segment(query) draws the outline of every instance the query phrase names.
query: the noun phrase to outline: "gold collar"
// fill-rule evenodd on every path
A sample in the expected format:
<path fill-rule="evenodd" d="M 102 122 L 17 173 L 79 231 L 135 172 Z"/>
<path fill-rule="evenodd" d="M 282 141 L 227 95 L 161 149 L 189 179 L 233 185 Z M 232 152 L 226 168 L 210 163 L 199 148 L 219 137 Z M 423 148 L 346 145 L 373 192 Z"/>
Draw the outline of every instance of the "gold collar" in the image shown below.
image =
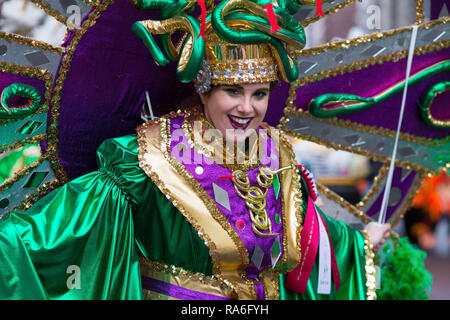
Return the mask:
<path fill-rule="evenodd" d="M 185 117 L 182 126 L 186 138 L 191 147 L 197 152 L 218 164 L 231 170 L 239 170 L 246 171 L 254 169 L 260 165 L 259 150 L 259 134 L 254 138 L 249 139 L 250 145 L 247 152 L 234 143 L 226 143 L 220 134 L 220 139 L 216 139 L 219 131 L 210 129 L 215 129 L 213 125 L 206 120 L 204 115 L 198 106 L 185 111 Z"/>

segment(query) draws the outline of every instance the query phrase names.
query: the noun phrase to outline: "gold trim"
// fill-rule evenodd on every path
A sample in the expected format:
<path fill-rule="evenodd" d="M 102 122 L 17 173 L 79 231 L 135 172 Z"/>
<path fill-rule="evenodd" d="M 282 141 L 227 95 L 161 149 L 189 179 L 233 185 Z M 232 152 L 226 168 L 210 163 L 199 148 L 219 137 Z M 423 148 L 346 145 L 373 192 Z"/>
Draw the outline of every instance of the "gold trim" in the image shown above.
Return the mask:
<path fill-rule="evenodd" d="M 388 62 L 396 62 L 407 57 L 408 49 L 403 50 L 363 60 L 355 61 L 344 65 L 320 71 L 300 78 L 292 83 L 298 87 L 305 86 L 310 83 L 318 82 L 318 81 L 352 72 L 361 70 L 370 66 L 373 66 L 377 64 L 382 64 Z M 450 41 L 441 40 L 432 44 L 428 44 L 421 47 L 416 47 L 414 53 L 415 56 L 423 55 L 428 53 L 450 48 Z M 328 50 L 328 47 L 318 47 L 311 49 L 306 49 L 312 52 L 303 51 L 295 57 L 301 59 L 302 56 L 309 56 L 308 52 L 313 55 L 319 54 Z M 351 45 L 344 44 L 341 48 L 347 48 Z M 331 48 L 333 50 L 342 49 L 339 47 Z M 360 43 L 355 43 L 352 45 L 356 45 Z M 346 40 L 350 42 L 353 40 Z"/>
<path fill-rule="evenodd" d="M 68 18 L 63 16 L 60 12 L 53 8 L 52 8 L 50 4 L 45 1 L 41 0 L 31 0 L 32 4 L 33 3 L 39 8 L 43 10 L 49 15 L 53 17 L 58 21 L 62 23 L 67 26 L 68 25 L 67 22 Z"/>
<path fill-rule="evenodd" d="M 99 5 L 101 1 L 102 0 L 82 0 L 85 4 L 91 7 L 94 7 Z"/>
<path fill-rule="evenodd" d="M 375 255 L 373 251 L 373 247 L 370 241 L 367 231 L 361 231 L 364 238 L 364 247 L 366 264 L 365 265 L 366 281 L 367 293 L 366 291 L 367 300 L 376 300 L 377 296 L 376 295 L 376 270 L 374 264 L 374 259 Z"/>
<path fill-rule="evenodd" d="M 431 105 L 432 105 L 434 100 L 438 95 L 448 91 L 450 91 L 450 87 L 444 90 L 434 92 L 433 98 L 431 100 L 429 104 L 429 106 L 426 110 L 426 116 L 431 123 L 440 128 L 445 128 L 450 126 L 450 119 L 446 119 L 444 120 L 436 119 L 431 113 L 431 109 L 430 111 Z"/>
<path fill-rule="evenodd" d="M 214 276 L 210 276 L 200 273 L 196 273 L 190 272 L 182 268 L 171 265 L 167 265 L 159 262 L 151 261 L 148 259 L 141 257 L 139 259 L 141 274 L 148 277 L 186 288 L 192 290 L 224 297 L 231 299 L 237 299 L 238 297 L 232 284 L 225 280 L 225 281 Z M 176 298 L 165 296 L 161 297 L 159 294 L 143 288 L 144 294 L 144 299 L 150 298 L 175 300 Z"/>
<path fill-rule="evenodd" d="M 300 180 L 300 176 L 297 170 L 285 170 L 280 173 L 280 178 L 282 207 L 283 215 L 282 213 L 283 225 L 285 227 L 283 240 L 284 252 L 280 265 L 286 268 L 281 272 L 287 272 L 295 268 L 300 260 L 301 256 L 301 235 L 303 223 L 302 215 L 303 213 L 303 204 Z M 280 167 L 285 167 L 296 163 L 295 156 L 292 146 L 285 135 L 283 131 L 280 131 L 279 156 L 279 161 Z"/>
<path fill-rule="evenodd" d="M 276 270 L 273 270 L 269 268 L 261 272 L 259 276 L 264 288 L 265 298 L 267 300 L 279 300 L 280 298 L 279 280 L 280 276 L 280 271 Z"/>
<path fill-rule="evenodd" d="M 21 140 L 17 140 L 10 144 L 8 144 L 0 145 L 0 154 L 2 153 L 11 151 L 25 146 L 26 145 L 32 144 L 44 141 L 46 141 L 48 135 L 44 134 L 34 136 L 25 138 Z"/>
<path fill-rule="evenodd" d="M 408 194 L 406 200 L 404 200 L 402 205 L 401 206 L 397 211 L 396 215 L 392 218 L 391 222 L 390 222 L 392 227 L 396 226 L 399 221 L 403 218 L 406 212 L 410 207 L 423 181 L 427 175 L 428 174 L 422 173 L 418 173 L 418 175 L 415 179 L 415 181 L 408 191 Z"/>
<path fill-rule="evenodd" d="M 416 16 L 415 19 L 415 23 L 419 25 L 420 24 L 424 23 L 425 19 L 424 10 L 423 3 L 424 5 L 424 0 L 415 0 L 415 12 Z"/>
<path fill-rule="evenodd" d="M 77 45 L 84 35 L 108 7 L 110 5 L 115 2 L 113 0 L 105 0 L 94 8 L 78 29 L 74 30 L 74 36 L 66 49 L 66 53 L 62 58 L 58 74 L 55 81 L 55 85 L 51 102 L 50 116 L 47 134 L 48 134 L 48 148 L 47 153 L 49 154 L 48 158 L 56 176 L 61 185 L 67 183 L 68 179 L 63 167 L 58 156 L 58 137 L 59 110 L 62 91 L 68 73 L 70 69 L 70 63 L 76 50 Z M 43 8 L 45 10 L 54 10 L 47 7 L 47 9 Z M 32 0 L 36 2 L 40 2 L 40 0 Z"/>
<path fill-rule="evenodd" d="M 14 210 L 26 210 L 31 207 L 34 203 L 40 200 L 43 196 L 47 194 L 48 190 L 50 190 L 58 187 L 59 183 L 57 179 L 53 180 L 45 183 L 43 183 L 42 187 L 36 189 L 34 193 L 28 195 L 25 199 L 20 202 L 20 204 L 13 208 L 2 216 L 3 217 L 10 212 Z"/>
<path fill-rule="evenodd" d="M 1 183 L 0 186 L 0 194 L 11 186 L 16 182 L 20 180 L 29 174 L 46 160 L 46 156 L 42 154 L 39 158 L 27 166 L 23 168 L 12 177 L 8 178 Z"/>
<path fill-rule="evenodd" d="M 384 39 L 391 36 L 405 32 L 410 32 L 413 28 L 410 26 L 382 32 L 375 32 L 351 39 L 339 41 L 334 41 L 312 48 L 300 50 L 295 50 L 296 56 L 298 58 L 305 56 L 315 55 L 330 50 L 347 49 L 364 43 L 368 43 Z M 428 22 L 419 26 L 419 30 L 428 29 L 436 25 L 443 24 L 450 22 L 450 17 L 442 17 L 442 18 Z M 415 55 L 425 54 L 424 50 L 429 50 L 430 45 L 426 45 L 424 46 L 415 48 Z M 433 48 L 437 47 L 436 49 L 448 47 L 448 41 L 441 40 L 441 41 L 435 43 Z M 404 57 L 406 57 L 408 53 L 408 48 L 403 51 L 395 52 L 400 54 Z M 373 59 L 378 62 L 380 58 L 387 55 L 381 55 L 364 61 L 369 61 Z M 401 57 L 397 56 L 394 58 L 398 59 Z"/>
<path fill-rule="evenodd" d="M 356 207 L 351 204 L 342 197 L 338 195 L 329 189 L 325 186 L 319 183 L 316 183 L 318 191 L 329 199 L 338 204 L 345 209 L 357 217 L 363 222 L 367 224 L 373 220 L 369 218 L 369 217 L 365 215 L 363 211 L 360 210 Z"/>
<path fill-rule="evenodd" d="M 166 118 L 160 118 L 156 121 L 150 121 L 137 128 L 140 166 L 177 209 L 181 212 L 197 231 L 200 237 L 210 249 L 210 253 L 213 263 L 213 273 L 217 278 L 227 280 L 234 284 L 240 299 L 254 299 L 256 295 L 252 282 L 245 277 L 245 267 L 248 263 L 248 253 L 237 234 L 227 222 L 213 201 L 190 174 L 169 152 L 165 152 L 170 145 L 170 136 L 166 133 L 170 122 L 170 115 Z M 161 180 L 160 176 L 165 176 Z M 214 241 L 209 237 L 213 237 Z"/>
<path fill-rule="evenodd" d="M 314 137 L 284 129 L 287 133 L 295 137 L 300 138 L 320 144 L 333 149 L 348 151 L 354 153 L 360 154 L 367 157 L 379 162 L 384 162 L 392 160 L 390 157 L 380 155 L 366 150 L 358 147 L 350 147 L 342 145 L 337 143 L 331 142 Z M 442 173 L 447 172 L 448 168 L 450 164 L 446 164 L 433 171 L 434 170 L 429 169 L 408 161 L 396 159 L 395 164 L 396 166 L 403 167 L 409 170 L 413 170 L 422 173 L 433 174 L 433 175 Z"/>
<path fill-rule="evenodd" d="M 309 135 L 299 133 L 285 128 L 290 116 L 293 115 L 320 121 L 362 132 L 368 132 L 374 134 L 378 134 L 393 138 L 395 137 L 394 131 L 382 128 L 367 126 L 347 120 L 338 119 L 334 118 L 330 119 L 319 119 L 312 116 L 309 112 L 297 108 L 294 103 L 296 96 L 296 90 L 298 87 L 298 83 L 292 83 L 289 88 L 288 97 L 286 101 L 286 106 L 283 111 L 284 115 L 280 120 L 277 128 L 282 130 L 292 137 L 300 138 L 320 144 L 330 148 L 347 151 L 360 154 L 377 161 L 385 163 L 391 159 L 357 147 L 350 147 L 320 139 Z M 450 166 L 450 164 L 440 168 L 435 172 L 427 168 L 424 168 L 408 161 L 404 161 L 397 159 L 396 161 L 396 165 L 422 173 L 433 174 L 439 174 L 447 171 Z M 408 134 L 400 133 L 400 138 L 410 142 L 424 144 L 425 139 Z M 428 143 L 431 145 L 435 145 L 439 146 L 450 141 L 450 137 L 449 137 L 438 140 L 438 144 L 435 140 L 429 139 Z"/>
<path fill-rule="evenodd" d="M 218 154 L 218 150 L 214 148 L 214 144 L 209 144 L 205 143 L 203 137 L 196 137 L 195 135 L 200 133 L 194 131 L 191 124 L 195 121 L 201 121 L 203 116 L 196 106 L 192 108 L 184 111 L 185 118 L 182 124 L 184 135 L 190 146 L 196 152 L 221 166 L 229 169 L 233 171 L 238 170 L 248 171 L 258 167 L 260 163 L 257 152 L 258 150 L 258 143 L 255 143 L 249 153 L 249 160 L 245 160 L 243 163 L 239 163 L 240 157 L 244 159 L 246 155 L 240 154 L 241 155 L 236 154 L 241 150 L 229 150 L 230 146 L 226 144 L 222 151 L 222 154 Z M 208 122 L 206 125 L 214 129 Z M 252 160 L 256 158 L 258 159 L 254 162 Z M 232 154 L 232 157 L 228 156 Z"/>
<path fill-rule="evenodd" d="M 309 111 L 304 111 L 300 108 L 291 112 L 288 116 L 293 115 L 291 116 L 313 119 L 317 121 L 337 126 L 343 128 L 349 128 L 356 131 L 361 132 L 379 135 L 390 138 L 395 138 L 396 134 L 396 130 L 387 129 L 385 128 L 367 125 L 364 125 L 360 123 L 344 119 L 340 119 L 335 117 L 326 119 L 322 119 L 314 117 Z M 425 138 L 402 132 L 401 131 L 399 138 L 405 141 L 423 145 L 428 146 L 442 146 L 450 141 L 450 136 L 440 139 Z M 287 121 L 283 119 L 283 126 Z"/>
<path fill-rule="evenodd" d="M 367 202 L 371 200 L 375 194 L 375 193 L 379 191 L 381 185 L 384 181 L 386 177 L 389 170 L 389 166 L 390 166 L 388 162 L 385 162 L 381 168 L 379 170 L 377 176 L 374 177 L 373 182 L 370 188 L 361 201 L 354 206 L 358 209 L 362 209 L 367 203 Z"/>
<path fill-rule="evenodd" d="M 18 35 L 2 31 L 0 31 L 0 38 L 4 39 L 11 43 L 17 43 L 21 45 L 25 45 L 29 46 L 33 48 L 38 48 L 40 49 L 57 53 L 61 56 L 64 54 L 64 48 L 62 47 L 56 47 L 44 42 L 43 42 Z"/>
<path fill-rule="evenodd" d="M 170 144 L 171 140 L 170 135 L 170 118 L 163 118 L 161 125 L 161 134 L 162 138 L 161 145 L 161 150 L 165 158 L 170 164 L 189 184 L 199 197 L 205 204 L 209 212 L 220 225 L 225 229 L 237 248 L 239 249 L 242 265 L 239 271 L 240 275 L 244 275 L 244 271 L 249 262 L 247 250 L 236 232 L 228 223 L 225 217 L 217 207 L 215 203 L 198 182 L 186 169 L 186 168 L 175 159 L 170 152 Z"/>
<path fill-rule="evenodd" d="M 194 227 L 210 249 L 210 254 L 213 261 L 213 274 L 220 279 L 225 279 L 232 282 L 240 299 L 254 299 L 256 295 L 252 281 L 245 276 L 245 270 L 249 262 L 247 250 L 236 232 L 229 224 L 212 199 L 201 186 L 184 167 L 170 154 L 170 118 L 186 115 L 180 111 L 149 122 L 137 128 L 138 137 L 140 166 L 166 196 Z M 299 175 L 296 170 L 285 170 L 281 179 L 282 209 L 283 228 L 284 232 L 283 239 L 284 255 L 278 266 L 283 265 L 280 272 L 286 272 L 295 267 L 300 259 L 300 239 L 302 220 L 302 202 Z M 280 148 L 280 165 L 296 163 L 292 148 L 286 138 L 282 135 L 281 139 L 283 147 Z M 229 253 L 233 246 L 235 251 L 231 257 Z M 267 129 L 268 127 L 265 123 L 263 129 Z M 269 296 L 275 293 L 268 292 Z"/>
<path fill-rule="evenodd" d="M 341 206 L 360 219 L 364 223 L 367 223 L 374 221 L 362 211 L 363 208 L 370 199 L 372 199 L 373 195 L 379 188 L 384 178 L 387 173 L 388 167 L 385 166 L 379 170 L 384 170 L 374 178 L 374 184 L 369 191 L 372 194 L 366 194 L 362 201 L 358 203 L 354 206 L 338 195 L 320 183 L 316 183 L 319 193 L 323 194 Z M 408 191 L 407 200 L 404 200 L 402 205 L 397 210 L 390 223 L 393 227 L 401 220 L 412 202 L 417 192 L 424 177 L 431 174 L 421 169 L 417 170 L 412 169 L 417 172 L 419 176 L 415 178 L 416 180 Z M 405 168 L 411 170 L 410 166 Z M 443 168 L 444 172 L 447 169 Z M 397 161 L 396 164 L 398 166 Z"/>

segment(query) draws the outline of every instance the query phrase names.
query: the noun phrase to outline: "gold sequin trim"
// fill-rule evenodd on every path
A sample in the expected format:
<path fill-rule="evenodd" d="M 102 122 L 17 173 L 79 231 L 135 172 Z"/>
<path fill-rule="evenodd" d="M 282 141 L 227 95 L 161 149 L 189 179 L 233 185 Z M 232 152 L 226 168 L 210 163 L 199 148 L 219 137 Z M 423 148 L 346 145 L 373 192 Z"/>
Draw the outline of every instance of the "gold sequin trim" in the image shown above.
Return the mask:
<path fill-rule="evenodd" d="M 424 1 L 422 0 L 415 0 L 415 10 L 416 18 L 415 16 L 416 24 L 419 24 L 417 25 L 424 23 L 425 19 L 424 10 L 424 6 L 423 8 Z"/>
<path fill-rule="evenodd" d="M 9 178 L 4 181 L 0 184 L 0 193 L 1 193 L 13 185 L 13 184 L 29 174 L 45 160 L 45 155 L 41 155 L 39 158 L 32 163 L 27 166 L 23 168 L 12 177 Z"/>
<path fill-rule="evenodd" d="M 419 177 L 416 177 L 416 179 L 412 186 L 408 191 L 408 195 L 406 200 L 404 200 L 402 206 L 397 210 L 397 214 L 392 218 L 391 222 L 390 222 L 393 227 L 396 226 L 399 221 L 402 220 L 406 212 L 410 207 L 424 179 L 427 175 L 428 174 L 423 173 L 419 173 Z"/>
<path fill-rule="evenodd" d="M 280 300 L 279 279 L 280 275 L 280 271 L 276 270 L 273 270 L 269 268 L 261 272 L 259 276 L 264 288 L 265 299 L 268 300 Z"/>
<path fill-rule="evenodd" d="M 68 18 L 62 15 L 61 14 L 60 12 L 53 8 L 52 7 L 48 2 L 40 0 L 31 0 L 37 7 L 43 10 L 49 15 L 53 17 L 58 21 L 62 23 L 67 26 L 67 22 Z"/>
<path fill-rule="evenodd" d="M 147 275 L 145 271 L 152 271 L 161 272 L 168 275 L 170 277 L 178 278 L 184 282 L 190 282 L 190 281 L 215 288 L 219 288 L 226 296 L 232 299 L 236 299 L 238 298 L 234 287 L 232 283 L 226 280 L 220 279 L 214 276 L 211 276 L 200 273 L 195 273 L 188 271 L 183 268 L 154 261 L 148 259 L 143 257 L 139 257 L 139 262 L 141 266 L 144 270 L 143 275 Z"/>
<path fill-rule="evenodd" d="M 301 234 L 303 226 L 303 221 L 302 217 L 303 211 L 303 203 L 301 187 L 300 179 L 301 179 L 300 175 L 297 170 L 294 170 L 292 182 L 293 185 L 290 192 L 293 192 L 292 198 L 294 201 L 295 217 L 297 222 L 296 231 L 296 245 L 297 253 L 298 257 L 301 257 Z M 283 146 L 287 152 L 289 160 L 288 161 L 295 165 L 296 161 L 295 154 L 291 144 L 288 140 L 283 130 L 280 130 L 280 138 L 281 142 L 280 147 Z M 283 262 L 286 262 L 288 257 L 287 252 L 287 241 L 285 236 L 283 239 L 283 243 L 285 250 L 284 255 Z M 282 214 L 283 225 L 287 227 L 286 214 Z M 284 197 L 282 197 L 282 206 L 284 209 L 283 211 L 287 210 L 287 205 L 284 200 Z M 293 269 L 299 261 L 295 261 L 295 265 L 289 266 Z M 283 270 L 283 272 L 287 272 L 287 270 Z M 280 174 L 285 174 L 285 171 Z M 280 159 L 281 157 L 281 151 L 280 153 Z M 285 231 L 284 230 L 286 236 L 286 230 Z"/>
<path fill-rule="evenodd" d="M 411 31 L 411 26 L 382 32 L 376 32 L 352 39 L 340 41 L 334 41 L 312 48 L 300 50 L 295 50 L 297 58 L 304 56 L 316 55 L 329 50 L 347 49 L 351 47 L 366 43 L 374 42 L 398 34 Z M 370 63 L 370 65 L 386 62 L 384 59 L 388 56 L 391 58 L 386 61 L 396 61 L 407 56 L 408 52 L 408 48 L 404 50 L 396 52 L 388 55 L 384 55 L 362 61 L 354 62 L 362 65 Z M 415 48 L 414 55 L 419 55 L 449 47 L 448 41 L 442 40 L 432 44 L 428 44 L 424 46 Z M 450 21 L 450 17 L 444 17 L 434 20 L 420 26 L 419 25 L 419 30 L 428 29 L 436 25 L 444 24 Z M 339 70 L 344 67 L 349 68 L 349 66 L 355 68 L 356 64 L 339 67 L 331 70 Z M 314 74 L 305 78 L 316 76 L 318 74 Z"/>
<path fill-rule="evenodd" d="M 357 153 L 377 161 L 385 163 L 391 159 L 386 157 L 366 150 L 358 147 L 350 147 L 320 139 L 319 138 L 293 131 L 285 128 L 286 125 L 291 115 L 318 120 L 334 125 L 347 128 L 351 128 L 353 130 L 386 136 L 391 138 L 395 138 L 395 132 L 392 130 L 372 126 L 368 126 L 346 120 L 334 118 L 330 119 L 318 119 L 314 117 L 307 111 L 301 109 L 297 109 L 294 103 L 296 96 L 296 89 L 299 87 L 294 83 L 290 85 L 286 106 L 284 109 L 284 114 L 276 128 L 282 129 L 289 135 L 295 137 L 300 138 L 332 148 Z M 450 137 L 448 137 L 438 140 L 419 137 L 404 133 L 400 133 L 400 138 L 410 142 L 434 146 L 435 145 L 440 146 L 450 141 Z M 410 162 L 397 159 L 395 165 L 404 167 L 409 170 L 411 169 L 422 173 L 433 174 L 439 174 L 447 171 L 450 164 L 440 168 L 435 172 Z"/>
<path fill-rule="evenodd" d="M 212 215 L 227 232 L 231 237 L 239 251 L 242 263 L 241 267 L 237 271 L 241 280 L 250 292 L 254 291 L 253 285 L 251 281 L 245 277 L 245 268 L 248 263 L 248 255 L 245 247 L 236 233 L 226 221 L 226 219 L 215 205 L 213 200 L 206 193 L 199 184 L 179 162 L 174 159 L 168 150 L 170 149 L 170 136 L 168 131 L 170 127 L 170 121 L 169 117 L 174 117 L 181 114 L 170 113 L 167 117 L 152 121 L 149 121 L 137 128 L 140 166 L 158 187 L 161 191 L 186 218 L 197 231 L 199 236 L 210 249 L 210 253 L 213 263 L 213 273 L 218 279 L 223 279 L 220 268 L 219 254 L 214 243 L 190 213 L 184 208 L 183 204 L 175 200 L 170 190 L 166 188 L 164 183 L 153 169 L 150 162 L 144 158 L 147 153 L 145 141 L 144 132 L 149 126 L 156 124 L 160 124 L 161 143 L 160 147 L 166 159 L 170 164 L 191 186 L 205 204 L 207 208 Z M 255 292 L 251 293 L 254 297 Z"/>
<path fill-rule="evenodd" d="M 210 253 L 213 261 L 213 271 L 214 275 L 221 279 L 224 279 L 219 268 L 219 257 L 213 242 L 209 238 L 191 215 L 184 209 L 182 204 L 177 201 L 175 202 L 169 190 L 164 187 L 164 182 L 160 180 L 156 172 L 152 169 L 150 161 L 145 160 L 145 154 L 148 152 L 145 147 L 144 134 L 144 130 L 151 125 L 158 124 L 160 125 L 161 142 L 160 147 L 164 156 L 169 163 L 192 188 L 197 194 L 213 217 L 228 234 L 240 252 L 241 264 L 237 271 L 240 276 L 240 280 L 236 284 L 238 293 L 244 287 L 250 292 L 250 296 L 255 296 L 255 293 L 252 281 L 245 276 L 245 270 L 249 262 L 248 253 L 237 233 L 229 224 L 212 199 L 201 186 L 183 166 L 170 154 L 170 119 L 181 115 L 186 116 L 186 112 L 182 113 L 179 111 L 153 121 L 148 122 L 137 129 L 138 134 L 139 154 L 140 166 L 166 196 L 188 220 L 194 227 L 210 249 Z M 298 228 L 296 228 L 297 248 L 298 255 L 300 255 L 300 241 L 302 218 L 302 203 L 300 183 L 298 174 L 295 170 L 295 177 L 298 179 L 293 179 L 294 189 L 295 216 L 297 220 Z M 283 240 L 284 250 L 283 260 L 287 261 L 287 223 L 285 215 L 286 206 L 283 202 L 282 214 L 284 234 Z M 291 161 L 295 162 L 295 159 L 292 147 L 287 139 L 282 135 L 281 140 L 284 148 L 286 148 L 290 157 Z M 276 283 L 270 283 L 271 287 L 275 287 Z M 268 126 L 264 124 L 266 130 Z"/>
<path fill-rule="evenodd" d="M 161 122 L 161 133 L 162 137 L 161 146 L 162 151 L 165 157 L 170 164 L 191 186 L 202 200 L 214 218 L 227 232 L 239 250 L 242 264 L 241 264 L 239 272 L 242 278 L 245 278 L 245 269 L 249 262 L 247 250 L 235 230 L 230 226 L 225 217 L 217 207 L 215 203 L 198 182 L 187 170 L 184 166 L 175 159 L 170 152 L 170 118 L 163 118 Z M 220 274 L 217 263 L 215 263 L 215 268 L 214 273 Z"/>
<path fill-rule="evenodd" d="M 376 300 L 377 296 L 376 295 L 376 270 L 374 264 L 374 259 L 375 255 L 373 251 L 373 247 L 370 241 L 367 231 L 361 231 L 364 237 L 364 246 L 366 265 L 365 263 L 366 284 L 367 290 L 366 294 L 367 296 L 367 300 Z"/>
<path fill-rule="evenodd" d="M 379 173 L 374 180 L 374 185 L 366 195 L 363 200 L 354 206 L 344 199 L 320 183 L 316 183 L 319 193 L 324 194 L 328 198 L 336 203 L 360 219 L 363 223 L 367 224 L 374 221 L 361 210 L 364 206 L 374 195 L 379 188 L 385 177 L 389 168 L 385 166 L 381 168 Z M 407 210 L 410 206 L 426 174 L 420 172 L 419 175 L 409 190 L 406 200 L 403 200 L 402 204 L 397 210 L 395 216 L 393 216 L 390 222 L 393 227 L 402 219 Z"/>
<path fill-rule="evenodd" d="M 184 135 L 190 146 L 196 152 L 213 161 L 219 165 L 227 168 L 233 171 L 236 170 L 241 170 L 246 171 L 254 169 L 260 165 L 260 160 L 253 161 L 252 157 L 242 163 L 238 163 L 237 155 L 234 151 L 228 149 L 228 144 L 223 149 L 224 154 L 223 157 L 217 154 L 213 144 L 207 145 L 201 137 L 197 139 L 195 138 L 194 131 L 192 127 L 193 122 L 201 119 L 201 114 L 197 107 L 195 107 L 185 111 L 185 118 L 182 125 Z M 227 157 L 230 153 L 234 158 Z"/>
<path fill-rule="evenodd" d="M 18 35 L 6 32 L 0 31 L 0 38 L 4 39 L 11 43 L 17 43 L 21 45 L 25 45 L 29 46 L 33 48 L 38 48 L 44 50 L 53 52 L 57 53 L 61 55 L 64 53 L 64 48 L 60 47 L 56 47 L 46 43 Z"/>
<path fill-rule="evenodd" d="M 45 134 L 41 134 L 32 137 L 28 137 L 21 140 L 16 141 L 11 144 L 0 145 L 0 153 L 14 151 L 12 150 L 18 149 L 27 145 L 36 143 L 47 140 L 47 135 Z"/>
<path fill-rule="evenodd" d="M 366 224 L 372 221 L 369 217 L 365 215 L 363 211 L 359 210 L 359 208 L 354 206 L 347 201 L 342 197 L 338 195 L 329 189 L 325 186 L 319 183 L 316 183 L 319 193 L 324 195 L 331 200 L 338 204 L 345 209 L 360 219 Z"/>
<path fill-rule="evenodd" d="M 350 147 L 320 139 L 316 137 L 311 136 L 288 130 L 284 130 L 289 134 L 295 137 L 300 138 L 314 142 L 325 146 L 331 148 L 339 150 L 343 150 L 348 151 L 353 153 L 357 153 L 372 159 L 375 161 L 382 162 L 390 161 L 390 157 L 380 155 L 366 150 L 358 147 Z M 423 167 L 409 161 L 404 160 L 396 159 L 395 164 L 397 166 L 403 167 L 409 170 L 413 170 L 422 173 L 437 175 L 442 173 L 447 172 L 448 168 L 450 164 L 441 167 L 434 171 L 428 168 Z"/>
<path fill-rule="evenodd" d="M 382 183 L 386 177 L 389 169 L 389 165 L 388 163 L 384 163 L 382 167 L 380 168 L 376 177 L 374 177 L 373 182 L 370 188 L 361 201 L 356 204 L 356 208 L 361 209 L 365 206 L 365 205 L 375 194 L 379 189 Z"/>
<path fill-rule="evenodd" d="M 380 127 L 365 125 L 347 120 L 335 118 L 325 119 L 319 119 L 312 116 L 308 111 L 304 111 L 301 109 L 294 110 L 290 109 L 292 110 L 288 110 L 288 116 L 292 115 L 298 117 L 313 119 L 322 122 L 344 128 L 349 128 L 356 131 L 379 135 L 391 138 L 395 138 L 396 134 L 396 131 Z M 450 141 L 450 136 L 440 139 L 434 139 L 421 137 L 406 133 L 401 132 L 399 136 L 400 139 L 410 142 L 428 146 L 442 146 Z M 284 126 L 288 122 L 287 118 L 283 118 L 280 123 Z"/>
<path fill-rule="evenodd" d="M 55 178 L 55 180 L 42 184 L 42 187 L 37 188 L 33 193 L 28 195 L 21 203 L 10 211 L 15 210 L 26 210 L 31 207 L 34 203 L 38 201 L 45 195 L 46 195 L 49 189 L 53 189 L 59 186 L 59 182 Z"/>
<path fill-rule="evenodd" d="M 105 0 L 92 10 L 89 15 L 78 29 L 74 30 L 74 36 L 66 49 L 66 53 L 62 58 L 51 101 L 51 106 L 49 124 L 47 133 L 48 135 L 48 158 L 58 180 L 61 185 L 67 183 L 68 179 L 58 157 L 58 136 L 59 110 L 62 91 L 68 73 L 70 69 L 70 64 L 73 58 L 77 45 L 85 33 L 89 30 L 91 26 L 95 25 L 96 21 L 108 7 L 110 5 L 115 2 L 113 0 Z M 38 6 L 38 3 L 42 5 L 44 10 L 51 15 L 55 12 L 47 3 L 43 3 L 39 0 L 33 0 Z M 67 18 L 61 16 L 64 20 Z"/>
<path fill-rule="evenodd" d="M 149 153 L 146 148 L 145 135 L 145 130 L 152 125 L 161 125 L 161 133 L 166 140 L 167 133 L 161 124 L 166 120 L 163 118 L 159 118 L 155 120 L 151 120 L 140 126 L 136 129 L 138 145 L 138 155 L 140 166 L 144 171 L 152 180 L 155 184 L 172 204 L 181 212 L 194 227 L 197 231 L 200 237 L 210 249 L 210 254 L 213 261 L 213 268 L 215 268 L 214 272 L 218 274 L 217 265 L 218 257 L 216 251 L 215 245 L 206 234 L 201 227 L 187 211 L 181 203 L 175 200 L 170 190 L 165 187 L 164 181 L 161 180 L 158 175 L 153 169 L 150 161 L 146 160 L 145 155 Z"/>

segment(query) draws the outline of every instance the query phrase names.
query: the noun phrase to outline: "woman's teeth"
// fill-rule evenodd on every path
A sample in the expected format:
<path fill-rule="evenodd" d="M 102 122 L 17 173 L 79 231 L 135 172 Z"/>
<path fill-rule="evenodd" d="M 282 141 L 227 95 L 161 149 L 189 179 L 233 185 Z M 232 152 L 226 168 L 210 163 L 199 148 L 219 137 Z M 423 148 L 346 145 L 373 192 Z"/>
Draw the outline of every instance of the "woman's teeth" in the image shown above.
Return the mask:
<path fill-rule="evenodd" d="M 232 121 L 233 122 L 238 125 L 241 126 L 246 126 L 249 122 L 252 119 L 250 118 L 245 118 L 247 119 L 235 117 L 230 115 L 231 116 L 229 116 Z"/>

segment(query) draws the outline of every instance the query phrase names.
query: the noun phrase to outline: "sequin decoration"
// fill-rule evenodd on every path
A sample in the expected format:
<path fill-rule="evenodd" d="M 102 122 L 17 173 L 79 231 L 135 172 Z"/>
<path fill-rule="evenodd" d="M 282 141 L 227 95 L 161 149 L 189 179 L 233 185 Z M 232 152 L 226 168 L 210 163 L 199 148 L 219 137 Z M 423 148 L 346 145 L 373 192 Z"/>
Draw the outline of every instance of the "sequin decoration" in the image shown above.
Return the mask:
<path fill-rule="evenodd" d="M 245 221 L 242 219 L 237 219 L 235 223 L 236 228 L 240 231 L 244 230 L 245 228 Z"/>
<path fill-rule="evenodd" d="M 231 211 L 229 197 L 228 192 L 216 184 L 214 183 L 213 182 L 213 186 L 215 201 L 223 207 L 230 211 Z"/>
<path fill-rule="evenodd" d="M 271 255 L 271 259 L 272 267 L 273 269 L 276 265 L 281 256 L 281 246 L 279 238 L 277 236 L 272 246 L 270 251 Z"/>
<path fill-rule="evenodd" d="M 255 249 L 254 250 L 251 258 L 251 262 L 259 269 L 261 266 L 264 255 L 264 253 L 262 249 L 257 245 L 255 245 Z"/>

